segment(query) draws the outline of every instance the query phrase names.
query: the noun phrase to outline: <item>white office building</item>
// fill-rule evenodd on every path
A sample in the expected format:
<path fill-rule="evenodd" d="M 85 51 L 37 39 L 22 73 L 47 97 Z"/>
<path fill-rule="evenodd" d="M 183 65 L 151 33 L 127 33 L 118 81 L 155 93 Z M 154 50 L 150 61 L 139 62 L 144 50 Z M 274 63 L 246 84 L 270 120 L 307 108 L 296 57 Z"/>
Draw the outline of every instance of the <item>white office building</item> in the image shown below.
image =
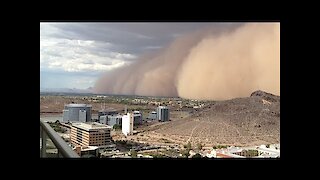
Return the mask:
<path fill-rule="evenodd" d="M 122 118 L 122 130 L 123 134 L 125 134 L 127 136 L 132 134 L 133 133 L 133 129 L 134 115 L 131 113 L 127 113 L 127 115 L 123 115 Z"/>

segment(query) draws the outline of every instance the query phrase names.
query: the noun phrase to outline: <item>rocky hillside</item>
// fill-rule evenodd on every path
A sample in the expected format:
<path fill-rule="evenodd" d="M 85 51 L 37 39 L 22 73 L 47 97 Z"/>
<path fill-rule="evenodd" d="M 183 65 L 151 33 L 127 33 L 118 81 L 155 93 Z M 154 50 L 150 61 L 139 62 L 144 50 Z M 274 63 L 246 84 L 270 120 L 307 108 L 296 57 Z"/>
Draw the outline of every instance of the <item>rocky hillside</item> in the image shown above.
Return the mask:
<path fill-rule="evenodd" d="M 203 108 L 188 118 L 172 121 L 159 127 L 159 129 L 155 130 L 156 133 L 167 134 L 173 139 L 177 141 L 190 141 L 194 143 L 202 142 L 208 145 L 221 144 L 225 144 L 243 146 L 257 145 L 261 144 L 276 143 L 280 143 L 280 97 L 263 91 L 256 91 L 246 98 L 237 98 L 232 100 L 212 102 L 208 104 Z"/>

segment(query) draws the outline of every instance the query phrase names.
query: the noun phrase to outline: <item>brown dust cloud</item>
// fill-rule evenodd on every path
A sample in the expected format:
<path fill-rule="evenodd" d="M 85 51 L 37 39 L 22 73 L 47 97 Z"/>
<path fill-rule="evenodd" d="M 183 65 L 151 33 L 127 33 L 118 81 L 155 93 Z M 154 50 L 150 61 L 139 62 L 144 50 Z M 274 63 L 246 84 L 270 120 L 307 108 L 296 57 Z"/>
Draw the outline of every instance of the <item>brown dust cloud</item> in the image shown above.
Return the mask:
<path fill-rule="evenodd" d="M 280 23 L 247 23 L 235 29 L 218 33 L 209 27 L 203 30 L 189 33 L 178 37 L 170 44 L 166 47 L 156 52 L 142 55 L 138 60 L 131 64 L 105 73 L 96 81 L 94 88 L 94 93 L 136 95 L 149 96 L 159 96 L 180 97 L 190 99 L 215 100 L 223 100 L 249 96 L 253 91 L 262 90 L 276 95 L 280 95 Z"/>

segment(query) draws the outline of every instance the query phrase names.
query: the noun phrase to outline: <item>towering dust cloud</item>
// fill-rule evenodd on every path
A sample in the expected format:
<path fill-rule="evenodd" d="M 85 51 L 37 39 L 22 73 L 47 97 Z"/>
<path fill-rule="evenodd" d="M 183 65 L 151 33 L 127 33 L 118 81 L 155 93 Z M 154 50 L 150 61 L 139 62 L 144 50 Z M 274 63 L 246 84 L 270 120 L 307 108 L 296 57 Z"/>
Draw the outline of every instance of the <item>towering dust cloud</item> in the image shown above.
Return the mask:
<path fill-rule="evenodd" d="M 151 96 L 178 96 L 183 98 L 196 99 L 221 100 L 229 99 L 239 97 L 246 97 L 256 90 L 261 90 L 278 95 L 280 95 L 280 23 L 248 23 L 233 30 L 222 33 L 217 33 L 210 28 L 182 36 L 173 41 L 169 46 L 154 54 L 147 54 L 140 57 L 138 61 L 128 66 L 122 67 L 106 73 L 97 80 L 94 89 L 97 93 L 142 95 Z"/>

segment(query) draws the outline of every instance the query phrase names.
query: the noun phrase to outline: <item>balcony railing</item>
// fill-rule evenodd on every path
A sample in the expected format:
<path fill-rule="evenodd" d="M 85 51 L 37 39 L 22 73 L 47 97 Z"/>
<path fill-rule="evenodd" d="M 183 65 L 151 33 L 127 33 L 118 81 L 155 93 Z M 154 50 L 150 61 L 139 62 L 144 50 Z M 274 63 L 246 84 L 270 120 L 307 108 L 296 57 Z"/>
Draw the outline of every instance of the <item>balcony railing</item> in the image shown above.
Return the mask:
<path fill-rule="evenodd" d="M 52 129 L 50 125 L 46 122 L 40 119 L 40 134 L 41 140 L 40 153 L 40 157 L 49 157 L 68 158 L 78 158 L 80 157 L 77 153 L 72 150 L 70 146 L 60 137 L 54 129 Z M 52 146 L 50 146 L 50 143 L 52 143 Z M 47 151 L 52 151 L 51 153 Z"/>

